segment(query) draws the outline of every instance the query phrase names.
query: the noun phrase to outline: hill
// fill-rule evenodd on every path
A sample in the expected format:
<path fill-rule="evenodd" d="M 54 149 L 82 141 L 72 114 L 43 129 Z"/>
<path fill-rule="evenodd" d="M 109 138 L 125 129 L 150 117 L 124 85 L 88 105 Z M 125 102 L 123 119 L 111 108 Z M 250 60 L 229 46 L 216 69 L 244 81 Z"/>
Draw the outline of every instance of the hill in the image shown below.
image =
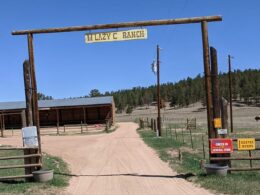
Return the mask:
<path fill-rule="evenodd" d="M 189 105 L 201 101 L 203 104 L 205 101 L 205 97 L 204 76 L 198 75 L 194 78 L 187 77 L 189 78 L 182 80 L 175 83 L 167 83 L 161 84 L 161 98 L 166 102 L 170 102 L 171 107 L 184 107 Z M 248 69 L 243 71 L 239 70 L 232 71 L 232 80 L 233 92 L 232 90 L 233 99 L 241 101 L 247 104 L 258 104 L 260 99 L 260 69 Z M 157 86 L 153 85 L 148 87 L 134 87 L 131 89 L 120 90 L 113 92 L 107 92 L 103 95 L 110 95 L 114 96 L 115 101 L 118 112 L 124 111 L 127 107 L 134 107 L 148 105 L 148 106 L 152 104 L 152 102 L 156 101 L 156 87 Z M 228 99 L 228 73 L 220 73 L 219 76 L 220 91 L 220 95 Z"/>

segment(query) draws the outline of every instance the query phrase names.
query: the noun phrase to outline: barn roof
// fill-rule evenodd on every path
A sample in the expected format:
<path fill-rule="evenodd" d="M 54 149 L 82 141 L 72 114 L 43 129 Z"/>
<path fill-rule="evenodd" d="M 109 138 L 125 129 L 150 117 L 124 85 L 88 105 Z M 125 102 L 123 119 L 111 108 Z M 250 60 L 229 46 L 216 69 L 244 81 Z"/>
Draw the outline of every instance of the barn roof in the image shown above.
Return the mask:
<path fill-rule="evenodd" d="M 62 107 L 81 106 L 101 105 L 108 104 L 112 104 L 113 100 L 113 97 L 111 96 L 103 96 L 105 97 L 101 97 L 81 98 L 65 99 L 45 100 L 39 100 L 38 102 L 39 108 L 45 108 Z M 26 107 L 26 105 L 24 101 L 18 101 L 14 102 L 0 102 L 0 110 L 16 110 L 25 109 Z"/>

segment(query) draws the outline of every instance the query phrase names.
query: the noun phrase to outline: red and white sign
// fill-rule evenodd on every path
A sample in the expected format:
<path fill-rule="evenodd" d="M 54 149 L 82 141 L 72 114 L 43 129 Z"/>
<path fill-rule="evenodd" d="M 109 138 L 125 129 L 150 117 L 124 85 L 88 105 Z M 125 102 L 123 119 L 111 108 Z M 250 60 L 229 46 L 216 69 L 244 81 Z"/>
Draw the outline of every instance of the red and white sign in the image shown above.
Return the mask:
<path fill-rule="evenodd" d="M 211 154 L 220 154 L 229 153 L 233 152 L 233 144 L 232 139 L 220 138 L 218 139 L 210 139 L 210 144 Z"/>

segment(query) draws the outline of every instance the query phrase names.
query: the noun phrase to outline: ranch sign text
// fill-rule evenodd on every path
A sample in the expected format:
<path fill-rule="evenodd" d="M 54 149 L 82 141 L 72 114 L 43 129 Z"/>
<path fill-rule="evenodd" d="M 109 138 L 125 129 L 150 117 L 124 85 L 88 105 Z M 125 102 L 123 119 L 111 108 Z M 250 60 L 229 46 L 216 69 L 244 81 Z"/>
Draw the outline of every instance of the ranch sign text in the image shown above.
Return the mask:
<path fill-rule="evenodd" d="M 106 42 L 117 41 L 134 40 L 143 39 L 147 39 L 147 29 L 133 29 L 135 30 L 119 31 L 110 32 L 92 33 L 87 33 L 85 36 L 85 42 L 87 43 Z"/>

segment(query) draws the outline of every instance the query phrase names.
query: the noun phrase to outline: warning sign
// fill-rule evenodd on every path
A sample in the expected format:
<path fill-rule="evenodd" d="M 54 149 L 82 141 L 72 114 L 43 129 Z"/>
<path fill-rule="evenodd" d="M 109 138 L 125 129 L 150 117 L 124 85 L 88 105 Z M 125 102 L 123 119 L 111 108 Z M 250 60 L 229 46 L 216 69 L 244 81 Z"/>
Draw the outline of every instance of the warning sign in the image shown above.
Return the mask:
<path fill-rule="evenodd" d="M 217 128 L 218 129 L 222 127 L 221 120 L 221 118 L 215 118 L 214 121 L 214 128 Z"/>
<path fill-rule="evenodd" d="M 211 154 L 220 154 L 229 153 L 233 152 L 233 144 L 232 139 L 220 138 L 218 139 L 210 139 L 210 144 Z"/>
<path fill-rule="evenodd" d="M 238 146 L 238 150 L 255 150 L 255 139 L 253 138 L 245 138 L 241 139 L 238 139 L 237 142 Z"/>

